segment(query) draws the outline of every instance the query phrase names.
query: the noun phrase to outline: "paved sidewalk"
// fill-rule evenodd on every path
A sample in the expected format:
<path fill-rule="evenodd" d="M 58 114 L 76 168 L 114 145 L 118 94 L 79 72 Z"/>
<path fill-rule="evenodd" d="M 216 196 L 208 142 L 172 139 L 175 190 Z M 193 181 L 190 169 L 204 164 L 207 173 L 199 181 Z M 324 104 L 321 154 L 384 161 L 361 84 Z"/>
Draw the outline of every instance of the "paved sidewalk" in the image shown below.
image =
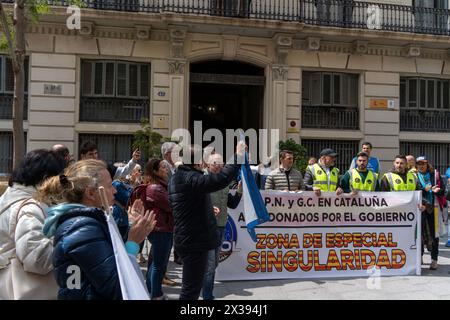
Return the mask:
<path fill-rule="evenodd" d="M 431 300 L 450 299 L 450 248 L 445 248 L 446 238 L 440 238 L 439 269 L 435 271 L 428 270 L 431 259 L 427 251 L 423 257 L 422 276 L 381 277 L 380 289 L 368 289 L 367 278 L 324 280 L 275 280 L 216 282 L 214 292 L 217 299 L 242 300 L 258 300 L 262 299 L 273 300 L 342 299 L 375 300 L 398 299 L 427 299 Z M 168 296 L 170 300 L 178 299 L 180 288 L 182 267 L 172 262 L 173 258 L 171 257 L 168 269 L 168 276 L 179 284 L 174 287 L 163 286 L 163 290 Z"/>

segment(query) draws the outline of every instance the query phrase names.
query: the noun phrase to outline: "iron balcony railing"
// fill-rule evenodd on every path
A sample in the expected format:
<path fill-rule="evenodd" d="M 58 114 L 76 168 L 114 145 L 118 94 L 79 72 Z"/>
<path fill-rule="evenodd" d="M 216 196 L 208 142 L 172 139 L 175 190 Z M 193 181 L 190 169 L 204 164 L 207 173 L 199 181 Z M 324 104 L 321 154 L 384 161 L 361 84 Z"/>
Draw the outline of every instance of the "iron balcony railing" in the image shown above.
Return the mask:
<path fill-rule="evenodd" d="M 450 132 L 450 111 L 436 110 L 412 109 L 400 109 L 400 131 L 411 131 L 434 132 Z"/>
<path fill-rule="evenodd" d="M 0 94 L 0 119 L 12 119 L 12 115 L 13 95 L 11 94 Z M 24 104 L 23 119 L 26 120 L 28 119 L 28 95 L 25 94 L 24 99 Z"/>
<path fill-rule="evenodd" d="M 139 123 L 142 118 L 149 118 L 149 99 L 132 99 L 110 98 L 103 98 L 85 97 L 81 98 L 80 109 L 80 121 L 93 122 L 111 122 L 134 123 Z"/>
<path fill-rule="evenodd" d="M 82 0 L 85 8 L 104 10 L 126 11 L 155 13 L 170 12 L 182 14 L 209 15 L 243 18 L 301 22 L 308 24 L 348 28 L 371 29 L 417 33 L 446 35 L 450 34 L 449 30 L 450 10 L 444 9 L 361 1 L 343 0 Z M 49 4 L 66 6 L 70 4 L 68 0 L 49 0 Z"/>
<path fill-rule="evenodd" d="M 427 156 L 429 163 L 434 167 L 440 171 L 441 175 L 445 174 L 447 169 L 450 165 L 450 144 L 448 143 L 417 142 L 401 141 L 400 144 L 400 154 L 420 156 Z M 445 177 L 444 181 L 448 180 Z"/>
<path fill-rule="evenodd" d="M 336 129 L 359 130 L 359 113 L 357 108 L 338 107 L 318 106 L 302 106 L 302 128 L 327 129 Z"/>

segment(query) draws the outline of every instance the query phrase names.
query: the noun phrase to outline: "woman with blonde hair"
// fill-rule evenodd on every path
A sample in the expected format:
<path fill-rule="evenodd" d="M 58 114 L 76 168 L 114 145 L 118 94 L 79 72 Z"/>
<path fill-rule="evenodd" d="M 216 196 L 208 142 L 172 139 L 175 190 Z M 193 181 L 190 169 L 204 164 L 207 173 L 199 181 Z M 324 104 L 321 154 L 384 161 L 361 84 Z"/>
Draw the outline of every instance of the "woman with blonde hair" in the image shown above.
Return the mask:
<path fill-rule="evenodd" d="M 80 300 L 103 299 L 122 299 L 121 289 L 111 239 L 102 205 L 98 187 L 104 187 L 109 206 L 113 204 L 115 191 L 110 175 L 104 162 L 97 160 L 81 160 L 66 169 L 64 174 L 47 180 L 39 189 L 39 199 L 48 202 L 55 202 L 59 204 L 49 209 L 43 230 L 48 237 L 54 237 L 54 250 L 53 263 L 55 270 L 55 275 L 59 288 L 58 299 Z M 125 246 L 128 253 L 136 255 L 139 249 L 139 245 L 152 230 L 155 224 L 152 213 L 144 212 L 142 202 L 137 200 L 130 211 L 132 223 Z M 80 273 L 78 285 L 69 279 L 75 271 Z"/>

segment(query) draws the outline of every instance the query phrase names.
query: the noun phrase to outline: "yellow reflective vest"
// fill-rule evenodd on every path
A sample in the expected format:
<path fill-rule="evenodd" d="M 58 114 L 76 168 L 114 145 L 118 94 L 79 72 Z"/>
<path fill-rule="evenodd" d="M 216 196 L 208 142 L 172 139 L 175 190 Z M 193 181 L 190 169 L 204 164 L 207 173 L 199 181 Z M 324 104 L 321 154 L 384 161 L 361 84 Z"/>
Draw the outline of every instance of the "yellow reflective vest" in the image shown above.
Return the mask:
<path fill-rule="evenodd" d="M 328 177 L 325 171 L 321 167 L 318 163 L 308 166 L 312 174 L 313 178 L 313 187 L 318 187 L 321 191 L 326 192 L 334 192 L 337 188 L 339 175 L 339 171 L 337 168 L 333 168 L 330 172 L 330 178 L 328 181 Z"/>
<path fill-rule="evenodd" d="M 386 173 L 385 175 L 392 191 L 412 191 L 416 190 L 417 178 L 415 174 L 410 171 L 407 174 L 407 179 L 406 185 L 403 180 L 398 174 L 390 172 Z"/>
<path fill-rule="evenodd" d="M 362 178 L 358 170 L 357 169 L 353 169 L 349 171 L 350 176 L 350 180 L 349 183 L 352 190 L 361 191 L 375 191 L 376 183 L 378 178 L 377 174 L 370 170 L 369 169 L 365 180 L 363 184 Z"/>

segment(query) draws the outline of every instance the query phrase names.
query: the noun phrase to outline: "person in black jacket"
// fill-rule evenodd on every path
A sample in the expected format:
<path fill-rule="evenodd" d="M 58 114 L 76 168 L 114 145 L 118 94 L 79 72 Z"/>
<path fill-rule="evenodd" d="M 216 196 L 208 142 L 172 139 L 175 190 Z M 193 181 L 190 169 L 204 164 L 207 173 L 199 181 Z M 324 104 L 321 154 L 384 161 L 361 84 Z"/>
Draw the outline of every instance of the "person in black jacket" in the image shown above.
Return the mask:
<path fill-rule="evenodd" d="M 102 185 L 105 189 L 109 204 L 113 205 L 115 192 L 110 175 L 104 162 L 97 160 L 82 160 L 65 169 L 65 174 L 48 179 L 38 190 L 38 197 L 41 201 L 59 203 L 48 211 L 48 216 L 44 223 L 43 232 L 48 237 L 54 237 L 54 247 L 53 262 L 56 280 L 59 287 L 58 299 L 67 300 L 116 299 L 122 299 L 121 288 L 112 243 L 105 216 L 101 209 L 102 205 L 98 189 Z M 136 255 L 139 250 L 139 245 L 152 230 L 155 224 L 152 213 L 144 212 L 142 201 L 137 200 L 129 213 L 132 226 L 129 231 L 126 247 L 128 253 Z"/>
<path fill-rule="evenodd" d="M 180 300 L 197 300 L 201 291 L 207 263 L 208 251 L 217 248 L 221 243 L 213 207 L 209 193 L 220 190 L 228 186 L 239 174 L 240 166 L 236 164 L 225 165 L 223 169 L 217 174 L 204 175 L 202 169 L 204 164 L 192 160 L 197 159 L 202 159 L 202 150 L 200 146 L 190 146 L 187 151 L 192 164 L 180 165 L 175 173 L 169 186 L 169 200 L 174 218 L 174 246 L 181 258 L 183 263 L 182 287 L 180 296 Z M 238 156 L 243 156 L 245 149 L 245 143 L 239 142 L 236 149 Z"/>

